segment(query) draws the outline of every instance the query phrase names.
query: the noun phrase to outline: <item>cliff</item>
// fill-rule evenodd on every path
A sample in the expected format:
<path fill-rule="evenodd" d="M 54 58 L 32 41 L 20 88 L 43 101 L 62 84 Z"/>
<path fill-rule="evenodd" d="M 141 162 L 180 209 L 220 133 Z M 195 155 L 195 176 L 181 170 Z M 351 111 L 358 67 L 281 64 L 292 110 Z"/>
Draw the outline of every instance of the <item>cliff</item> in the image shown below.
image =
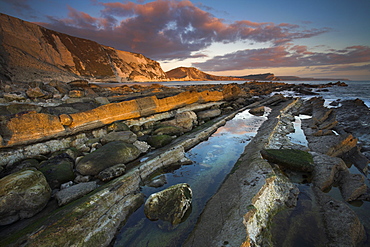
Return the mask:
<path fill-rule="evenodd" d="M 0 79 L 4 79 L 21 82 L 38 81 L 45 81 L 55 79 L 63 81 L 69 81 L 77 79 L 84 79 L 96 81 L 115 81 L 119 82 L 128 81 L 156 81 L 168 79 L 158 62 L 152 60 L 140 54 L 117 50 L 113 48 L 101 45 L 93 41 L 71 36 L 44 28 L 35 24 L 24 21 L 4 14 L 0 14 Z"/>
<path fill-rule="evenodd" d="M 249 75 L 238 77 L 247 80 L 251 80 L 268 81 L 280 81 L 280 78 L 276 77 L 274 74 L 270 73 L 267 73 L 263 74 L 259 74 Z"/>
<path fill-rule="evenodd" d="M 197 69 L 193 67 L 180 67 L 176 68 L 166 72 L 168 78 L 172 80 L 187 81 L 214 81 L 212 80 L 219 81 L 238 80 L 242 80 L 242 79 L 234 77 L 226 76 L 219 76 L 208 74 Z"/>

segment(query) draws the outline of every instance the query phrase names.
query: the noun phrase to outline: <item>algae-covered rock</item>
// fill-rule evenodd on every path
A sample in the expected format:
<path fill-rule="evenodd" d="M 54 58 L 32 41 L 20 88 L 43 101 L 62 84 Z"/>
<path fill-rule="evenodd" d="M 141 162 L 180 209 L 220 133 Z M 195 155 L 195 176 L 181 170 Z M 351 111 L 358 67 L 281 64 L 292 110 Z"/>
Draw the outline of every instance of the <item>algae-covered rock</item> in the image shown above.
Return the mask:
<path fill-rule="evenodd" d="M 0 179 L 0 225 L 10 224 L 20 219 L 28 218 L 33 216 L 45 207 L 51 195 L 51 190 L 43 174 L 32 167 L 28 169 L 19 171 Z"/>
<path fill-rule="evenodd" d="M 98 149 L 82 158 L 78 163 L 76 167 L 76 170 L 83 175 L 96 175 L 103 170 L 114 165 L 126 163 L 131 161 L 135 159 L 139 156 L 141 152 L 137 147 L 132 144 L 127 143 L 120 141 L 115 141 L 107 144 Z"/>
<path fill-rule="evenodd" d="M 156 135 L 154 136 L 150 136 L 147 141 L 149 145 L 154 146 L 152 147 L 158 148 L 162 147 L 172 142 L 172 137 L 168 135 Z"/>
<path fill-rule="evenodd" d="M 174 225 L 179 224 L 184 216 L 187 210 L 190 208 L 192 199 L 192 191 L 189 185 L 185 183 L 174 185 L 164 190 L 154 194 L 150 195 L 145 203 L 144 210 L 146 216 L 151 220 L 157 220 L 159 219 L 170 222 Z"/>
<path fill-rule="evenodd" d="M 262 156 L 270 162 L 277 163 L 275 164 L 281 165 L 289 169 L 307 172 L 312 172 L 314 168 L 314 164 L 312 156 L 310 153 L 304 151 L 292 149 L 265 149 L 261 151 Z"/>
<path fill-rule="evenodd" d="M 45 176 L 49 184 L 52 189 L 59 188 L 60 185 L 64 183 L 69 181 L 73 181 L 75 177 L 75 175 L 73 171 L 73 166 L 74 162 L 72 158 L 66 153 L 62 153 L 48 160 L 44 161 L 40 163 L 39 169 Z"/>

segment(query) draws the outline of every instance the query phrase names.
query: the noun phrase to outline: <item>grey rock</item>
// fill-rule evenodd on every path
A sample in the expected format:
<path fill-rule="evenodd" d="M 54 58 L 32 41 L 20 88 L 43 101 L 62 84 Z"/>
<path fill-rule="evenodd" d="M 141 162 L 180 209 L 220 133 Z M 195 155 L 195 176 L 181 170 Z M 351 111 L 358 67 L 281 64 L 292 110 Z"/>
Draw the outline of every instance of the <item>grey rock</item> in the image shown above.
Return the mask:
<path fill-rule="evenodd" d="M 192 111 L 187 111 L 179 113 L 178 112 L 175 116 L 175 119 L 168 121 L 164 122 L 164 124 L 172 125 L 180 128 L 185 132 L 191 131 L 193 127 L 198 124 L 197 119 L 197 115 Z"/>
<path fill-rule="evenodd" d="M 20 219 L 28 218 L 33 216 L 45 207 L 51 195 L 51 190 L 43 174 L 35 169 L 28 169 L 19 171 L 0 179 L 0 225 L 10 224 Z"/>
<path fill-rule="evenodd" d="M 98 104 L 103 105 L 109 104 L 110 103 L 108 99 L 109 98 L 103 97 L 96 97 L 95 100 Z"/>
<path fill-rule="evenodd" d="M 221 114 L 221 110 L 219 109 L 210 109 L 208 110 L 202 111 L 197 113 L 198 118 L 201 119 L 207 119 L 216 117 L 220 115 Z"/>
<path fill-rule="evenodd" d="M 189 185 L 185 183 L 181 184 L 174 185 L 164 190 L 154 194 L 150 195 L 145 203 L 144 210 L 146 216 L 151 220 L 157 220 L 159 219 L 170 222 L 172 225 L 176 225 L 180 223 L 186 212 L 190 208 L 192 199 L 192 191 Z"/>
<path fill-rule="evenodd" d="M 355 200 L 367 192 L 367 187 L 365 183 L 365 177 L 361 174 L 352 174 L 347 170 L 342 172 L 341 171 L 341 175 L 340 184 L 339 185 L 342 196 L 345 201 L 353 201 Z"/>
<path fill-rule="evenodd" d="M 122 131 L 116 132 L 114 131 L 109 133 L 101 139 L 101 141 L 103 144 L 114 141 L 121 141 L 129 143 L 134 143 L 136 140 L 137 142 L 137 135 L 134 133 L 130 131 Z"/>
<path fill-rule="evenodd" d="M 132 144 L 127 143 L 120 141 L 115 141 L 107 144 L 98 149 L 82 158 L 77 164 L 76 169 L 80 174 L 85 175 L 96 175 L 103 170 L 107 168 L 115 165 L 129 162 L 135 159 L 139 156 L 141 152 L 137 147 Z"/>
<path fill-rule="evenodd" d="M 98 187 L 96 181 L 91 181 L 93 182 L 81 183 L 77 184 L 64 189 L 59 191 L 55 194 L 55 198 L 57 199 L 59 207 L 67 204 L 87 194 L 92 191 Z"/>
<path fill-rule="evenodd" d="M 124 174 L 125 174 L 126 168 L 127 167 L 123 164 L 118 164 L 111 167 L 105 169 L 98 174 L 97 177 L 98 178 L 104 182 L 110 181 L 111 180 Z"/>
<path fill-rule="evenodd" d="M 149 151 L 148 150 L 152 147 L 146 142 L 142 141 L 137 141 L 132 144 L 137 147 L 140 151 L 141 153 L 145 153 Z"/>
<path fill-rule="evenodd" d="M 325 191 L 331 188 L 331 187 L 335 181 L 338 181 L 340 172 L 346 170 L 347 170 L 347 166 L 342 159 L 336 157 L 332 157 L 324 154 L 316 153 L 311 152 L 314 162 L 313 183 L 316 186 L 322 191 Z"/>

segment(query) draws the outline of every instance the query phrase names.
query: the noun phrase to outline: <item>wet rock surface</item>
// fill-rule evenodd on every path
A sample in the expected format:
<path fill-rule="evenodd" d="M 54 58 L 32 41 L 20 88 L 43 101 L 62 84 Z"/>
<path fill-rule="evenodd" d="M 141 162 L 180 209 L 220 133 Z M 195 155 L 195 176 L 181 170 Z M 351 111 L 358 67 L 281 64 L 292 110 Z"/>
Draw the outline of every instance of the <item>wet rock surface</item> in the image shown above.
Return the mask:
<path fill-rule="evenodd" d="M 160 220 L 169 221 L 173 225 L 179 224 L 187 211 L 191 207 L 192 195 L 192 190 L 188 184 L 178 184 L 170 187 L 165 190 L 158 192 L 149 196 L 145 203 L 144 210 L 146 216 L 151 220 Z"/>

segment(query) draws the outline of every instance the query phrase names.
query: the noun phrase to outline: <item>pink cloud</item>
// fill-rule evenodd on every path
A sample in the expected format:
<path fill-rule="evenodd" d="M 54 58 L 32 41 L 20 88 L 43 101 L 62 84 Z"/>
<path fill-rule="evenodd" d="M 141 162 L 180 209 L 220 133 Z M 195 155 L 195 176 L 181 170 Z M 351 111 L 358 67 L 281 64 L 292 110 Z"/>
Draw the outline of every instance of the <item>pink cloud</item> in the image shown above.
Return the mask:
<path fill-rule="evenodd" d="M 282 45 L 269 48 L 257 49 L 251 49 L 241 50 L 221 56 L 217 56 L 202 63 L 193 63 L 193 66 L 197 67 L 205 71 L 239 70 L 258 68 L 294 67 L 309 66 L 331 65 L 335 65 L 356 63 L 369 62 L 370 60 L 370 47 L 366 46 L 353 46 L 340 50 L 331 49 L 330 52 L 309 52 L 306 46 L 292 46 L 288 45 L 284 46 Z M 355 67 L 351 66 L 352 70 L 356 68 L 361 69 L 368 68 L 366 67 Z"/>
<path fill-rule="evenodd" d="M 88 14 L 69 7 L 69 18 L 61 19 L 49 17 L 50 22 L 42 24 L 51 29 L 72 35 L 93 40 L 103 44 L 123 50 L 138 52 L 157 60 L 183 59 L 191 57 L 192 53 L 205 49 L 215 42 L 230 43 L 238 41 L 269 42 L 276 45 L 280 45 L 293 40 L 315 36 L 330 30 L 326 28 L 318 29 L 304 29 L 297 25 L 286 23 L 277 24 L 271 23 L 259 23 L 246 20 L 236 21 L 230 24 L 221 19 L 215 17 L 207 11 L 203 10 L 187 0 L 180 1 L 172 0 L 160 0 L 141 4 L 133 2 L 96 3 L 103 7 L 100 17 L 93 17 Z"/>

